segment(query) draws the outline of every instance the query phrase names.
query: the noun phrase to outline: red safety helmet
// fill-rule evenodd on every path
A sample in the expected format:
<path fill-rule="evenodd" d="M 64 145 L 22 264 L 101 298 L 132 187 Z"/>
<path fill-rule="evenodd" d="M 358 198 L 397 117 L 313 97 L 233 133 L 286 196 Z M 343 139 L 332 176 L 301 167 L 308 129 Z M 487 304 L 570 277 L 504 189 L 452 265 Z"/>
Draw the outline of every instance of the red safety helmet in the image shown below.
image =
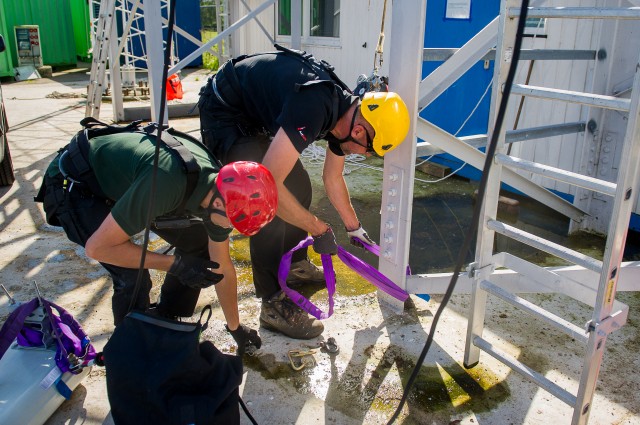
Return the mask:
<path fill-rule="evenodd" d="M 275 217 L 277 209 L 277 190 L 275 181 L 269 170 L 261 164 L 247 161 L 237 161 L 226 165 L 221 169 L 216 180 L 216 186 L 225 202 L 227 216 L 235 228 L 244 235 L 251 236 L 255 234 Z"/>

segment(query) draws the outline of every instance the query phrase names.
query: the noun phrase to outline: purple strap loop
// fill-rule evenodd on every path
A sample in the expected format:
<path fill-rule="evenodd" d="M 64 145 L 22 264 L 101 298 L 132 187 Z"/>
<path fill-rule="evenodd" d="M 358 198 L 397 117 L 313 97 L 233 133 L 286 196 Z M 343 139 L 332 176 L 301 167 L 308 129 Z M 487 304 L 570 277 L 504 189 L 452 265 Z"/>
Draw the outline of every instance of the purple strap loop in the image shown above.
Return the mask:
<path fill-rule="evenodd" d="M 292 253 L 313 244 L 313 239 L 310 235 L 289 251 L 283 255 L 278 271 L 278 282 L 283 292 L 301 308 L 313 316 L 320 320 L 328 318 L 333 314 L 334 306 L 334 297 L 336 286 L 336 279 L 331 254 L 321 254 L 321 258 L 328 292 L 329 308 L 328 314 L 322 311 L 304 296 L 287 286 L 286 281 L 291 265 Z M 375 268 L 350 253 L 339 245 L 337 255 L 343 263 L 371 283 L 384 292 L 403 302 L 409 297 L 408 293 L 402 289 Z M 372 253 L 379 255 L 379 246 L 367 244 L 363 242 L 363 246 Z M 407 266 L 407 274 L 410 274 L 410 270 Z"/>
<path fill-rule="evenodd" d="M 283 292 L 295 303 L 301 308 L 318 319 L 321 320 L 328 318 L 333 314 L 334 303 L 333 298 L 335 291 L 335 275 L 332 262 L 331 255 L 322 253 L 321 258 L 324 270 L 325 278 L 327 283 L 329 306 L 329 312 L 326 313 L 321 310 L 305 297 L 298 292 L 290 288 L 286 284 L 286 280 L 290 269 L 292 254 L 298 250 L 309 246 L 313 244 L 313 239 L 310 235 L 293 248 L 288 252 L 284 254 L 281 260 L 278 272 L 278 281 Z"/>

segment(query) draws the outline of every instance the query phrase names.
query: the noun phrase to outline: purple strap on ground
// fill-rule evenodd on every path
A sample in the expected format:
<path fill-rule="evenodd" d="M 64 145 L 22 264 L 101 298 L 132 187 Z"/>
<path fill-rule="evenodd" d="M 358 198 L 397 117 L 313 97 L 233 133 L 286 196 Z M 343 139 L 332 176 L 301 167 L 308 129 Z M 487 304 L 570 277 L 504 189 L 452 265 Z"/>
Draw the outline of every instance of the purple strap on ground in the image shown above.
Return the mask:
<path fill-rule="evenodd" d="M 283 292 L 302 309 L 320 320 L 330 317 L 333 313 L 334 304 L 333 295 L 335 294 L 336 280 L 331 255 L 321 253 L 321 258 L 328 292 L 329 306 L 329 312 L 325 313 L 302 295 L 285 284 L 290 269 L 293 252 L 313 244 L 313 238 L 309 236 L 288 252 L 283 255 L 278 272 L 278 281 Z M 338 256 L 343 263 L 381 290 L 386 293 L 401 301 L 405 301 L 409 295 L 379 271 L 373 267 L 347 251 L 338 245 Z M 363 243 L 364 248 L 379 256 L 379 246 Z M 408 266 L 407 273 L 411 274 Z"/>

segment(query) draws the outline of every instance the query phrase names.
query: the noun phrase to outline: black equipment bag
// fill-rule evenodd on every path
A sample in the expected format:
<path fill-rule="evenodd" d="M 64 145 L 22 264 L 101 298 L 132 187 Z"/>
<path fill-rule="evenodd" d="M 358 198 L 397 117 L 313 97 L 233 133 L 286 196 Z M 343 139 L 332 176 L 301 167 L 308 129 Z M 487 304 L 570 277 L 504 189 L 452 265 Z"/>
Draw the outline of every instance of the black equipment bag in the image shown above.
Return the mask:
<path fill-rule="evenodd" d="M 242 380 L 242 361 L 240 357 L 221 353 L 210 341 L 199 342 L 200 334 L 206 327 L 211 314 L 211 307 L 207 305 L 197 323 L 178 322 L 139 312 L 130 312 L 116 329 L 104 348 L 103 355 L 106 370 L 107 392 L 115 425 L 136 425 L 239 424 L 239 386 Z M 209 315 L 202 324 L 205 311 Z"/>

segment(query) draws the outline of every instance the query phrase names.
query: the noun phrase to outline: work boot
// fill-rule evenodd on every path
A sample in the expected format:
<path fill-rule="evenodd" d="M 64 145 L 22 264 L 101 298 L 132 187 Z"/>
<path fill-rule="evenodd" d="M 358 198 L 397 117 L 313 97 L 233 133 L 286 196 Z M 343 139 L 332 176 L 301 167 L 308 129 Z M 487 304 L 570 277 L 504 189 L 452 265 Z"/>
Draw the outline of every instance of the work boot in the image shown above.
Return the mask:
<path fill-rule="evenodd" d="M 260 322 L 261 326 L 272 331 L 279 332 L 291 338 L 298 339 L 311 339 L 318 336 L 323 332 L 324 328 L 323 324 L 318 320 L 308 314 L 300 308 L 288 298 L 284 292 L 280 291 L 268 300 L 263 300 L 261 305 Z"/>
<path fill-rule="evenodd" d="M 292 262 L 287 279 L 287 284 L 305 283 L 324 284 L 325 280 L 323 268 L 315 265 L 307 258 L 293 263 Z"/>

